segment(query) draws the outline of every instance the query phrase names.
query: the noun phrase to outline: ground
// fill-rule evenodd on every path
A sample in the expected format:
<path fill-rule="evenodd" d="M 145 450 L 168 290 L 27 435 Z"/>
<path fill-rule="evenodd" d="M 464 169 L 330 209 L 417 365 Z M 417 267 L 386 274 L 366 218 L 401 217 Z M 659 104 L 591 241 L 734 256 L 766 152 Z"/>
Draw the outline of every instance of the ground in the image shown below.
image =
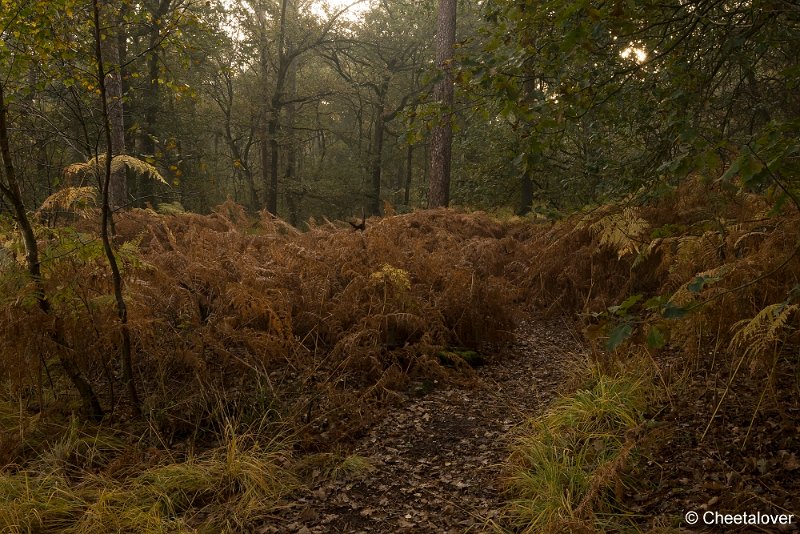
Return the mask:
<path fill-rule="evenodd" d="M 564 389 L 572 361 L 581 356 L 582 347 L 563 324 L 522 324 L 513 344 L 476 371 L 477 385 L 437 389 L 392 411 L 356 444 L 353 453 L 367 459 L 372 469 L 313 488 L 294 502 L 281 517 L 261 527 L 260 533 L 294 532 L 301 533 L 380 533 L 413 532 L 458 533 L 487 531 L 497 519 L 505 499 L 500 490 L 501 465 L 508 453 L 508 444 L 515 430 L 526 418 L 539 413 Z"/>
<path fill-rule="evenodd" d="M 540 414 L 561 394 L 570 393 L 576 383 L 570 371 L 587 352 L 572 328 L 560 322 L 542 323 L 523 323 L 515 334 L 515 341 L 476 370 L 474 380 L 461 386 L 433 384 L 433 389 L 409 398 L 357 441 L 350 453 L 363 460 L 355 470 L 313 487 L 290 503 L 279 516 L 256 531 L 262 533 L 439 533 L 492 532 L 514 530 L 500 513 L 509 496 L 502 493 L 503 463 L 509 453 L 509 446 L 527 418 Z M 797 415 L 800 401 L 790 394 L 798 373 L 778 375 L 761 407 L 761 417 L 751 419 L 755 408 L 746 402 L 759 399 L 765 388 L 752 379 L 738 382 L 736 400 L 722 404 L 706 436 L 701 440 L 702 429 L 715 411 L 721 388 L 708 386 L 716 373 L 695 372 L 679 398 L 673 398 L 653 414 L 653 428 L 641 444 L 638 460 L 630 466 L 624 499 L 635 532 L 723 532 L 709 527 L 688 528 L 680 519 L 687 510 L 756 511 L 767 513 L 796 513 L 800 491 Z M 780 527 L 758 527 L 757 532 L 797 532 L 797 523 Z M 752 532 L 752 526 L 724 529 L 728 532 Z"/>

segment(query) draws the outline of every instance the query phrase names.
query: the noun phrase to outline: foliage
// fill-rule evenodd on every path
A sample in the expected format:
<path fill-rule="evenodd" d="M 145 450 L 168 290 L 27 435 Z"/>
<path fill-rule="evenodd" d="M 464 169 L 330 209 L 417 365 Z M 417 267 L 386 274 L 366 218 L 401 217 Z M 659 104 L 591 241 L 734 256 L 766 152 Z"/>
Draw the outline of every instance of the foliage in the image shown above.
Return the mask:
<path fill-rule="evenodd" d="M 73 210 L 77 213 L 83 215 L 88 215 L 90 208 L 96 204 L 97 190 L 95 186 L 85 186 L 81 187 L 68 187 L 55 192 L 44 200 L 38 210 L 40 214 L 50 211 L 61 210 Z"/>
<path fill-rule="evenodd" d="M 146 408 L 163 431 L 178 434 L 215 421 L 215 408 L 207 403 L 212 392 L 227 391 L 228 400 L 245 410 L 273 404 L 286 416 L 305 418 L 307 446 L 325 439 L 319 435 L 320 425 L 338 422 L 326 432 L 342 437 L 370 421 L 369 404 L 386 402 L 416 374 L 457 379 L 458 372 L 440 366 L 436 353 L 447 346 L 477 347 L 481 342 L 506 340 L 514 324 L 516 289 L 501 277 L 503 266 L 494 259 L 497 238 L 506 230 L 487 216 L 469 216 L 447 211 L 413 214 L 369 221 L 363 234 L 325 223 L 301 234 L 284 223 L 266 217 L 254 224 L 237 205 L 228 203 L 207 217 L 190 214 L 159 215 L 149 210 L 135 210 L 117 215 L 117 250 L 124 279 L 137 369 L 145 376 Z M 52 316 L 63 326 L 64 338 L 73 348 L 76 361 L 115 405 L 113 356 L 120 347 L 114 319 L 110 274 L 92 223 L 77 220 L 82 229 L 59 227 L 38 230 L 42 238 L 43 282 L 52 302 Z M 30 326 L 45 321 L 31 299 L 28 287 L 8 269 L 5 279 L 9 298 L 3 299 L 2 344 L 4 376 L 14 377 L 15 388 L 48 389 L 37 377 L 41 371 L 58 378 L 58 368 L 30 356 L 49 347 Z"/>
<path fill-rule="evenodd" d="M 364 232 L 333 222 L 312 223 L 305 233 L 267 214 L 252 220 L 242 207 L 227 202 L 208 216 L 187 213 L 158 214 L 150 210 L 131 210 L 117 215 L 117 247 L 123 269 L 135 357 L 149 429 L 143 439 L 146 446 L 194 442 L 211 432 L 225 432 L 229 413 L 245 425 L 266 415 L 290 428 L 300 450 L 327 452 L 331 444 L 345 442 L 371 423 L 416 380 L 469 381 L 473 370 L 459 362 L 487 341 L 505 341 L 521 312 L 582 314 L 587 335 L 598 349 L 643 350 L 648 354 L 678 349 L 702 363 L 707 351 L 726 346 L 749 356 L 753 373 L 770 371 L 776 354 L 797 340 L 791 275 L 798 270 L 796 213 L 787 205 L 784 215 L 769 217 L 770 205 L 764 197 L 696 182 L 644 204 L 609 206 L 550 225 L 515 219 L 502 223 L 483 214 L 436 210 L 367 220 Z M 118 348 L 110 278 L 93 223 L 78 219 L 75 227 L 36 228 L 43 253 L 43 283 L 52 302 L 51 315 L 108 407 L 117 406 L 113 355 Z M 21 250 L 16 235 L 7 228 L 0 321 L 6 397 L 22 407 L 19 412 L 73 409 L 59 367 L 47 357 L 49 341 L 28 327 L 45 321 L 19 268 Z M 560 462 L 580 499 L 566 507 L 583 520 L 603 497 L 605 474 L 621 470 L 633 446 L 622 433 L 603 446 L 618 455 L 601 458 L 583 441 L 575 458 L 553 457 L 548 448 L 536 451 L 541 461 Z M 3 442 L 3 452 L 29 470 L 30 440 Z M 29 438 L 36 423 L 19 415 L 7 418 Z M 603 381 L 594 395 L 576 397 L 598 408 L 607 389 Z M 86 504 L 53 513 L 54 521 L 71 520 Z M 605 237 L 616 232 L 635 236 L 635 249 L 628 241 Z M 169 501 L 185 511 L 187 496 L 175 495 Z M 602 430 L 582 429 L 605 441 Z M 43 481 L 41 500 L 53 493 Z"/>
<path fill-rule="evenodd" d="M 219 438 L 228 448 L 205 444 L 197 454 L 157 459 L 139 474 L 102 472 L 133 449 L 96 434 L 93 442 L 73 425 L 48 434 L 47 420 L 79 410 L 66 375 L 85 376 L 117 425 L 126 406 L 118 391 L 120 328 L 114 318 L 113 281 L 90 217 L 56 219 L 61 211 L 92 216 L 95 188 L 85 186 L 104 163 L 99 93 L 88 5 L 68 0 L 9 2 L 0 11 L 0 82 L 7 105 L 11 156 L 22 191 L 0 202 L 0 420 L 9 431 L 0 440 L 5 467 L 0 484 L 11 499 L 0 520 L 32 530 L 160 530 L 192 528 L 199 522 L 242 530 L 297 486 L 287 445 L 227 428 L 230 412 L 245 427 L 265 414 L 289 427 L 299 450 L 318 451 L 332 477 L 367 469 L 357 458 L 328 451 L 372 423 L 414 379 L 469 382 L 471 357 L 483 344 L 505 341 L 523 313 L 576 315 L 601 361 L 642 352 L 655 359 L 677 351 L 698 368 L 722 366 L 730 375 L 716 408 L 721 409 L 745 363 L 767 383 L 800 340 L 797 307 L 800 123 L 798 10 L 788 2 L 488 0 L 463 4 L 457 48 L 453 200 L 460 204 L 531 217 L 500 222 L 484 214 L 439 210 L 368 219 L 361 233 L 328 220 L 379 211 L 382 199 L 405 211 L 424 202 L 428 136 L 444 111 L 430 101 L 429 88 L 437 80 L 431 52 L 432 2 L 375 2 L 360 21 L 314 10 L 311 3 L 288 0 L 197 2 L 138 0 L 103 4 L 108 22 L 99 35 L 121 60 L 108 68 L 124 82 L 125 155 L 114 156 L 110 166 L 130 170 L 132 202 L 141 209 L 117 213 L 114 247 L 120 260 L 136 371 L 146 397 L 143 441 L 161 454 L 177 445 Z M 608 414 L 604 395 L 625 383 L 607 376 L 533 426 L 540 441 L 525 443 L 521 529 L 597 526 L 590 514 L 633 449 L 623 429 L 638 423 L 639 401 L 621 399 L 633 412 L 599 429 L 582 423 L 581 413 Z M 45 219 L 19 240 L 26 207 Z M 167 200 L 149 182 L 170 183 Z M 253 218 L 266 199 L 273 214 Z M 13 200 L 17 226 L 4 216 Z M 582 441 L 571 432 L 576 428 L 596 441 Z M 564 439 L 577 453 L 563 456 Z M 12 185 L 5 169 L 0 184 Z"/>
<path fill-rule="evenodd" d="M 796 150 L 798 103 L 794 90 L 799 72 L 792 51 L 798 47 L 797 12 L 787 5 L 698 2 L 568 2 L 561 0 L 522 2 L 496 0 L 486 3 L 484 33 L 476 38 L 482 50 L 465 57 L 462 79 L 465 89 L 475 96 L 476 109 L 512 126 L 512 135 L 499 139 L 500 147 L 515 149 L 518 182 L 528 182 L 528 204 L 541 198 L 554 207 L 571 209 L 613 198 L 667 181 L 674 185 L 695 171 L 710 179 L 735 177 L 740 171 L 748 187 L 787 189 L 779 194 L 785 201 L 796 190 L 797 158 L 792 155 Z M 782 173 L 767 172 L 770 167 L 782 167 Z"/>
<path fill-rule="evenodd" d="M 138 174 L 162 183 L 166 185 L 166 181 L 156 168 L 147 162 L 131 156 L 125 155 L 116 155 L 111 158 L 111 170 L 112 174 L 119 171 L 128 169 Z M 106 154 L 102 154 L 82 163 L 75 163 L 68 166 L 64 169 L 64 175 L 69 183 L 79 180 L 86 174 L 90 174 L 99 180 L 104 171 L 106 158 Z"/>

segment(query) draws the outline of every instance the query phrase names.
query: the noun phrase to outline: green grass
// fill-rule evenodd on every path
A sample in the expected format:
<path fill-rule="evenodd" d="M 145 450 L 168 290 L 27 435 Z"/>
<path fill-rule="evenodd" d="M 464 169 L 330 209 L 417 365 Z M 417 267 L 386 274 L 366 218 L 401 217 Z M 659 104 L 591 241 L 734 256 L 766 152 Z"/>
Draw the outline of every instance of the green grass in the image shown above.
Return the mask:
<path fill-rule="evenodd" d="M 588 384 L 570 396 L 562 399 L 543 415 L 532 420 L 522 436 L 515 442 L 509 462 L 507 483 L 511 498 L 506 510 L 508 518 L 515 528 L 524 533 L 595 531 L 608 517 L 613 508 L 614 494 L 620 492 L 621 472 L 635 444 L 634 435 L 643 422 L 643 417 L 654 390 L 642 377 L 647 374 L 627 372 L 611 375 L 594 370 Z"/>

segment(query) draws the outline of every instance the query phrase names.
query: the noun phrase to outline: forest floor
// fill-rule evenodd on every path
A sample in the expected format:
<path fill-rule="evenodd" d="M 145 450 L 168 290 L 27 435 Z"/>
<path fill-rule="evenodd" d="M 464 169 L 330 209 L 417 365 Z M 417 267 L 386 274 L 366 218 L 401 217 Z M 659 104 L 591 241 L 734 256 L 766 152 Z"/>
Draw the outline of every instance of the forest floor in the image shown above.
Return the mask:
<path fill-rule="evenodd" d="M 290 505 L 280 517 L 256 530 L 261 533 L 296 532 L 305 534 L 334 532 L 361 533 L 427 532 L 448 533 L 481 532 L 498 523 L 505 500 L 501 490 L 502 465 L 506 458 L 517 427 L 530 417 L 541 413 L 570 383 L 569 373 L 584 349 L 564 324 L 523 323 L 518 329 L 513 344 L 476 371 L 476 384 L 436 389 L 389 412 L 383 420 L 356 443 L 353 453 L 367 460 L 369 467 L 359 474 L 314 487 Z"/>
<path fill-rule="evenodd" d="M 470 533 L 514 531 L 504 510 L 510 496 L 503 492 L 504 465 L 515 440 L 525 429 L 526 420 L 541 415 L 558 397 L 571 394 L 580 384 L 579 370 L 588 350 L 573 327 L 558 321 L 521 323 L 516 332 L 514 342 L 489 358 L 487 364 L 476 370 L 473 383 L 438 387 L 409 398 L 386 413 L 384 419 L 356 441 L 350 452 L 361 466 L 344 476 L 329 478 L 306 489 L 270 521 L 254 530 L 260 533 Z M 703 445 L 697 442 L 703 425 L 716 406 L 700 372 L 688 383 L 685 398 L 669 403 L 659 412 L 665 431 L 654 433 L 632 475 L 640 481 L 626 489 L 624 500 L 634 515 L 629 530 L 655 532 L 717 532 L 699 527 L 687 530 L 676 523 L 686 510 L 770 510 L 775 513 L 791 513 L 796 510 L 800 478 L 793 476 L 798 470 L 797 456 L 792 451 L 796 426 L 774 424 L 778 417 L 767 407 L 764 420 L 754 426 L 748 450 L 740 450 L 740 442 L 752 413 L 738 403 L 719 412 L 725 424 L 713 425 Z M 763 532 L 798 532 L 797 523 L 778 527 L 758 527 Z M 754 386 L 749 393 L 740 383 L 738 392 L 743 399 L 757 399 L 761 389 Z M 799 403 L 792 402 L 787 411 L 795 413 Z M 752 527 L 741 527 L 730 531 L 749 532 Z"/>

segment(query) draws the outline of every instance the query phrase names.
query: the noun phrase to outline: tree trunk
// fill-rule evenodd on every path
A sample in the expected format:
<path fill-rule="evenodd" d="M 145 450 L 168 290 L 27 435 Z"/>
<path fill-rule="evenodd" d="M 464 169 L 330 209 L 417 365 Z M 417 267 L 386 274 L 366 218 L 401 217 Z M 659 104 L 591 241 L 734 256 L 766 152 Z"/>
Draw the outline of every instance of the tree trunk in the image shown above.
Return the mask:
<path fill-rule="evenodd" d="M 436 98 L 442 108 L 443 114 L 439 122 L 432 131 L 431 144 L 428 207 L 449 206 L 449 200 L 453 134 L 452 127 L 452 111 L 454 99 L 454 81 L 452 71 L 452 62 L 454 55 L 455 34 L 456 26 L 456 0 L 439 0 L 437 23 L 436 46 L 437 50 L 436 54 L 437 66 L 442 72 L 442 78 L 436 88 Z"/>
<path fill-rule="evenodd" d="M 109 96 L 107 91 L 104 65 L 101 42 L 99 0 L 92 0 L 93 7 L 95 31 L 95 51 L 97 63 L 102 114 L 107 147 L 105 163 L 105 173 L 102 190 L 102 206 L 101 237 L 105 254 L 112 272 L 112 279 L 115 298 L 117 305 L 122 341 L 120 364 L 122 371 L 122 379 L 127 389 L 132 410 L 135 417 L 141 417 L 141 408 L 133 375 L 132 360 L 132 347 L 128 323 L 127 308 L 122 292 L 122 277 L 110 242 L 109 231 L 111 212 L 112 167 L 113 127 L 110 107 L 108 103 Z"/>
<path fill-rule="evenodd" d="M 266 158 L 262 157 L 267 165 L 264 175 L 265 181 L 264 186 L 266 191 L 265 202 L 265 207 L 268 212 L 277 216 L 278 177 L 279 167 L 279 146 L 277 135 L 279 128 L 279 119 L 280 109 L 278 109 L 273 104 L 267 126 L 267 135 Z"/>
<path fill-rule="evenodd" d="M 410 191 L 412 183 L 413 173 L 413 154 L 414 146 L 410 143 L 407 147 L 406 156 L 405 176 L 404 191 L 404 204 L 407 208 L 410 204 Z"/>
<path fill-rule="evenodd" d="M 264 126 L 259 128 L 259 132 L 258 136 L 259 140 L 259 151 L 262 189 L 264 193 L 263 205 L 262 208 L 269 210 L 270 201 L 269 200 L 270 181 L 269 174 L 270 163 L 269 142 L 268 127 Z M 268 110 L 265 115 L 269 114 Z"/>
<path fill-rule="evenodd" d="M 150 156 L 156 156 L 156 134 L 158 130 L 157 122 L 161 109 L 161 92 L 159 63 L 160 59 L 158 48 L 161 38 L 161 26 L 162 20 L 170 8 L 172 0 L 150 1 L 145 4 L 151 19 L 148 38 L 148 50 L 146 62 L 147 68 L 147 83 L 145 87 L 144 102 L 144 121 L 140 139 L 142 155 Z M 137 206 L 144 207 L 148 202 L 153 203 L 155 191 L 153 182 L 148 178 L 137 174 Z"/>
<path fill-rule="evenodd" d="M 533 182 L 531 178 L 530 171 L 526 169 L 522 174 L 521 179 L 520 202 L 516 213 L 520 216 L 524 216 L 531 212 L 533 200 Z"/>
<path fill-rule="evenodd" d="M 369 215 L 380 215 L 381 209 L 382 156 L 384 137 L 384 125 L 382 113 L 382 109 L 377 109 L 374 123 L 373 142 L 373 153 L 371 165 L 371 188 L 369 196 L 368 211 Z"/>
<path fill-rule="evenodd" d="M 301 178 L 297 171 L 297 154 L 296 139 L 294 133 L 294 124 L 297 106 L 293 100 L 296 96 L 297 90 L 296 84 L 297 64 L 293 61 L 288 67 L 286 79 L 286 91 L 289 99 L 285 106 L 286 112 L 285 121 L 285 150 L 286 156 L 284 178 L 287 203 L 289 210 L 289 223 L 298 227 L 301 207 L 299 203 L 302 198 L 301 191 Z"/>
<path fill-rule="evenodd" d="M 119 57 L 119 41 L 115 34 L 124 26 L 114 17 L 109 14 L 104 19 L 107 35 L 101 44 L 106 66 L 108 66 L 104 82 L 107 96 L 108 116 L 110 126 L 109 153 L 115 155 L 125 154 L 125 137 L 123 96 Z M 127 204 L 127 176 L 125 167 L 121 166 L 112 173 L 109 190 L 109 202 L 112 209 L 119 209 Z"/>

